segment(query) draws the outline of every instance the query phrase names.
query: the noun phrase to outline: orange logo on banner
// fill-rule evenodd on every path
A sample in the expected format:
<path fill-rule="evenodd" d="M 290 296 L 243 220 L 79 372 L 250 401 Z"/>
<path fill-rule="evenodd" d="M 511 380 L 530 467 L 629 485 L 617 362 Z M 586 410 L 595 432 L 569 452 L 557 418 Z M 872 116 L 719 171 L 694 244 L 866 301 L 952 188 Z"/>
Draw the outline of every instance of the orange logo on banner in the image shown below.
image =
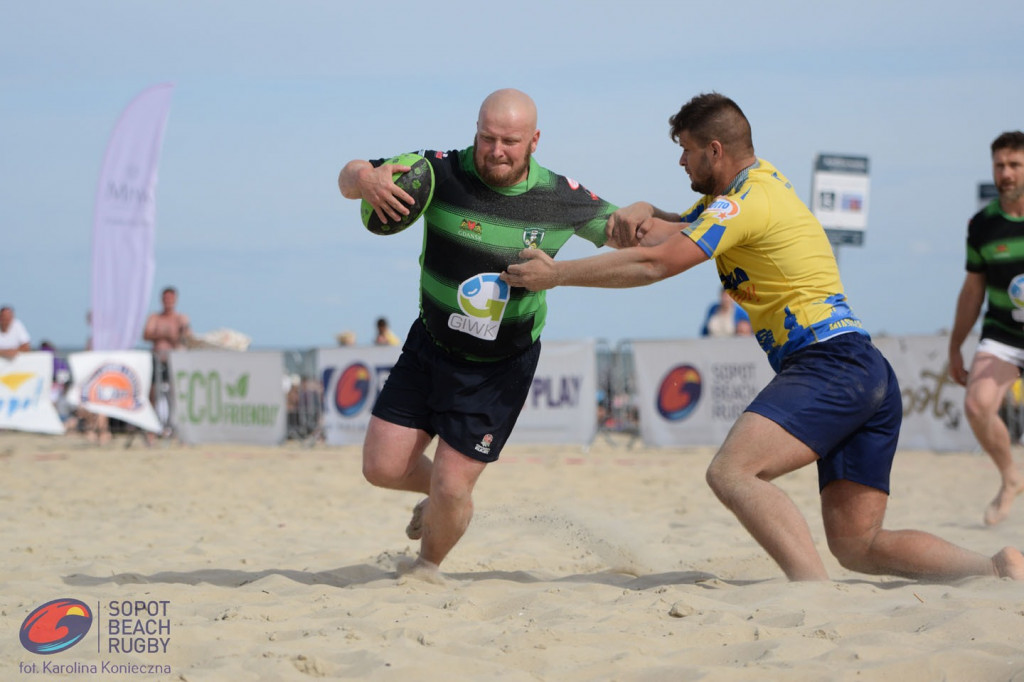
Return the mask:
<path fill-rule="evenodd" d="M 82 390 L 82 398 L 84 402 L 106 405 L 126 410 L 136 410 L 141 404 L 139 397 L 139 383 L 133 371 L 128 367 L 121 365 L 112 365 L 108 364 L 100 367 L 90 378 Z"/>

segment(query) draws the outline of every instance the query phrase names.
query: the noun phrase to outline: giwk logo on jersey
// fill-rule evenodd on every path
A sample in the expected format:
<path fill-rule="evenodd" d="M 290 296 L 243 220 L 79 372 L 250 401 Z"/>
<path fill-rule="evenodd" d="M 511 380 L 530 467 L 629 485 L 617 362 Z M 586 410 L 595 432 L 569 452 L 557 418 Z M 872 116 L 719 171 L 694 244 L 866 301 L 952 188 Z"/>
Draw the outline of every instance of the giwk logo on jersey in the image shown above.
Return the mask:
<path fill-rule="evenodd" d="M 482 224 L 478 222 L 469 220 L 464 218 L 461 222 L 459 228 L 462 230 L 473 232 L 478 234 L 482 233 Z"/>
<path fill-rule="evenodd" d="M 541 228 L 531 228 L 524 230 L 522 237 L 524 246 L 527 248 L 535 249 L 539 247 L 545 235 L 545 230 Z"/>

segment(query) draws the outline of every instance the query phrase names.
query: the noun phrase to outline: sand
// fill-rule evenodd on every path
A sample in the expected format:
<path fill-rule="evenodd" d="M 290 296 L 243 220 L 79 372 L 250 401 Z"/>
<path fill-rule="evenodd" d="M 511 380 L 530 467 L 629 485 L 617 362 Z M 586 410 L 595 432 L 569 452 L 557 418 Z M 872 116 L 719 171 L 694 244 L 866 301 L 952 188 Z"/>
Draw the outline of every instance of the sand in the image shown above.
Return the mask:
<path fill-rule="evenodd" d="M 291 443 L 282 447 L 127 445 L 123 435 L 102 448 L 79 439 L 0 432 L 2 560 L 0 569 L 0 680 L 307 680 L 311 678 L 377 680 L 484 680 L 581 682 L 595 680 L 1024 680 L 1024 583 L 977 577 L 944 585 L 859 575 L 840 568 L 825 548 L 813 468 L 797 472 L 778 482 L 804 510 L 833 581 L 791 584 L 707 489 L 703 473 L 713 451 L 706 448 L 650 449 L 622 438 L 598 438 L 591 447 L 512 446 L 484 474 L 477 488 L 475 521 L 443 567 L 448 580 L 443 586 L 396 575 L 396 563 L 416 554 L 403 532 L 417 496 L 372 488 L 360 476 L 359 448 Z M 997 488 L 996 470 L 983 454 L 906 451 L 898 454 L 886 527 L 926 529 L 987 555 L 1006 545 L 1024 546 L 1024 499 L 1002 525 L 984 527 L 981 514 Z M 64 596 L 80 600 L 94 609 L 92 629 L 78 645 L 50 656 L 29 653 L 17 635 L 26 616 L 42 604 Z M 112 621 L 121 629 L 143 628 L 126 643 L 144 651 L 122 654 L 125 638 L 109 634 Z"/>

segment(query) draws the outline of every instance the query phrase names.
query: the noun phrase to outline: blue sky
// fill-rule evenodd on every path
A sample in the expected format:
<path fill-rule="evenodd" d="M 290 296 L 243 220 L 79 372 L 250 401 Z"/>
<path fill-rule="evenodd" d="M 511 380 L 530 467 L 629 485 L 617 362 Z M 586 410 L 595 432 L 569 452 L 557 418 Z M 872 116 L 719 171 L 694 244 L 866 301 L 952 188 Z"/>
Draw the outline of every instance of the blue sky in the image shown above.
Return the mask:
<path fill-rule="evenodd" d="M 0 35 L 0 301 L 12 304 L 34 338 L 80 348 L 87 335 L 94 198 L 103 153 L 117 117 L 135 95 L 157 82 L 175 83 L 157 186 L 156 276 L 151 309 L 157 309 L 159 288 L 173 283 L 197 333 L 225 326 L 247 333 L 258 347 L 305 348 L 333 345 L 336 332 L 349 329 L 369 343 L 376 316 L 386 315 L 401 336 L 417 312 L 418 227 L 390 237 L 371 236 L 359 223 L 358 204 L 341 198 L 335 180 L 344 162 L 425 148 L 454 149 L 470 144 L 480 100 L 495 88 L 515 86 L 531 94 L 540 108 L 538 161 L 621 205 L 643 198 L 667 209 L 685 209 L 695 199 L 667 133 L 667 117 L 693 94 L 714 89 L 735 98 L 752 122 L 756 152 L 786 174 L 808 201 L 813 159 L 819 153 L 866 155 L 871 162 L 871 196 L 865 245 L 840 249 L 840 268 L 852 307 L 872 333 L 932 334 L 949 327 L 963 274 L 964 226 L 976 207 L 977 184 L 990 180 L 989 142 L 1001 131 L 1024 128 L 1024 92 L 1020 75 L 1024 14 L 1018 2 L 892 3 L 734 2 L 729 10 L 702 14 L 685 2 L 527 0 L 507 5 L 478 2 L 198 2 L 4 2 Z M 695 336 L 718 285 L 712 264 L 667 281 L 633 290 L 555 289 L 545 339 L 645 339 Z M 595 252 L 590 243 L 574 239 L 560 256 L 577 257 Z"/>

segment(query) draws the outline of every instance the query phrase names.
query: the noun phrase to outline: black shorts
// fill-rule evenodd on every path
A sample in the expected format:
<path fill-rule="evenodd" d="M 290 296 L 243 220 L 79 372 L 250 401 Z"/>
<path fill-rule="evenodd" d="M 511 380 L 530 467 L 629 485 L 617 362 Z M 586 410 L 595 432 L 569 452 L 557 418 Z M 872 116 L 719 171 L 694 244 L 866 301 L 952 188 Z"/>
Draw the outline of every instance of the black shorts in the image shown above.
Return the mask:
<path fill-rule="evenodd" d="M 372 414 L 381 419 L 402 426 L 423 430 L 432 436 L 437 435 L 453 448 L 470 458 L 487 463 L 496 461 L 513 428 L 529 394 L 541 349 L 540 340 L 517 356 L 492 362 L 469 361 L 451 355 L 435 344 L 418 318 L 412 326 L 399 358 L 386 381 L 375 403 Z"/>

